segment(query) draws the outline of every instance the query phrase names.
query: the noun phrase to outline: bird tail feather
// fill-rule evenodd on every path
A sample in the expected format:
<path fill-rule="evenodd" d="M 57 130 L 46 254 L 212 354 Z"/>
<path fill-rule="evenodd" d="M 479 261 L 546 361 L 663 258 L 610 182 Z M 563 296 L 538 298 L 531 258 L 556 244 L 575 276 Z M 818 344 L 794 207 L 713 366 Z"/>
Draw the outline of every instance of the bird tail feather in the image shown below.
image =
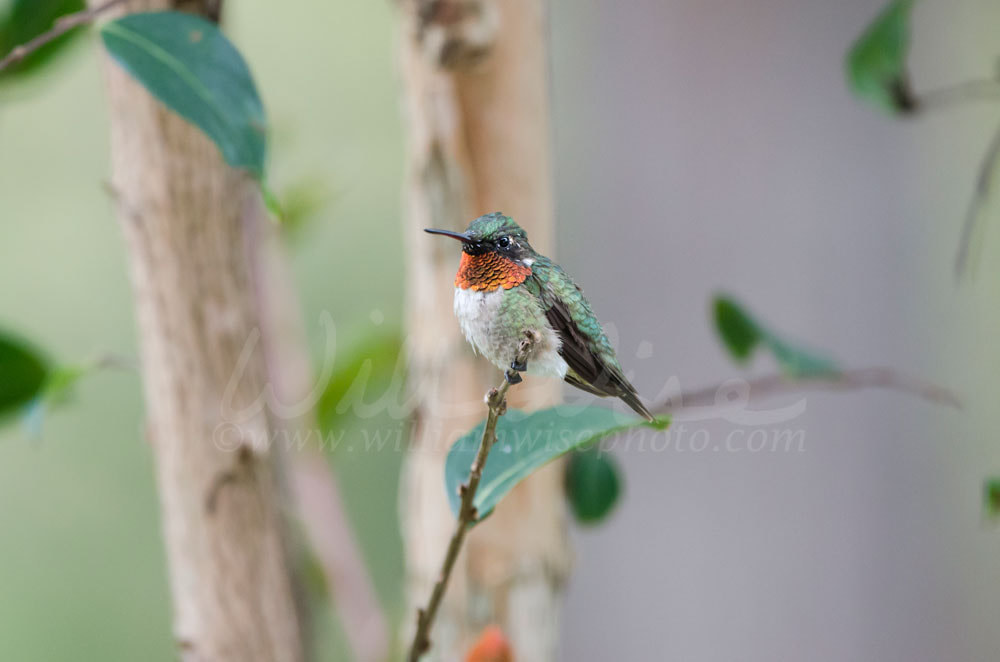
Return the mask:
<path fill-rule="evenodd" d="M 619 394 L 619 398 L 637 413 L 645 418 L 648 422 L 654 422 L 655 418 L 648 410 L 641 401 L 635 392 L 627 391 Z"/>

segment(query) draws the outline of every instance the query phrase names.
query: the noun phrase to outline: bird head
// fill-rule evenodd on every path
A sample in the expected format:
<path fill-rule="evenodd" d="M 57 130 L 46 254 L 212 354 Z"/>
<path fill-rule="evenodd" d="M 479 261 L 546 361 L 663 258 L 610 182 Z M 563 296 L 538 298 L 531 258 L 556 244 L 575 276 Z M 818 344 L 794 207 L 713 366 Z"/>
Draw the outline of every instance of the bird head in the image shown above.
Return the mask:
<path fill-rule="evenodd" d="M 529 243 L 526 232 L 510 217 L 498 212 L 477 217 L 463 233 L 437 229 L 425 229 L 428 233 L 451 237 L 462 242 L 463 251 L 471 256 L 483 255 L 487 253 L 495 253 L 515 263 L 524 264 L 524 260 L 534 258 L 535 252 Z"/>

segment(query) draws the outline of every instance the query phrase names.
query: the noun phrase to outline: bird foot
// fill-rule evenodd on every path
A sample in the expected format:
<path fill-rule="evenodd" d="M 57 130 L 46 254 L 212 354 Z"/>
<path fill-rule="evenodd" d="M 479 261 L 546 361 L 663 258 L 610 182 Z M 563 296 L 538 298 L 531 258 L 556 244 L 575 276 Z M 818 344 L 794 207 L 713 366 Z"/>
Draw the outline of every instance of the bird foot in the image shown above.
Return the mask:
<path fill-rule="evenodd" d="M 532 347 L 540 338 L 539 334 L 535 331 L 529 329 L 525 331 L 525 338 L 519 343 L 517 355 L 510 365 L 510 369 L 505 372 L 505 379 L 511 386 L 520 383 L 524 380 L 519 373 L 523 372 L 527 370 L 527 357 Z"/>
<path fill-rule="evenodd" d="M 521 383 L 523 379 L 517 370 L 513 369 L 505 372 L 505 380 L 511 385 L 515 385 Z"/>

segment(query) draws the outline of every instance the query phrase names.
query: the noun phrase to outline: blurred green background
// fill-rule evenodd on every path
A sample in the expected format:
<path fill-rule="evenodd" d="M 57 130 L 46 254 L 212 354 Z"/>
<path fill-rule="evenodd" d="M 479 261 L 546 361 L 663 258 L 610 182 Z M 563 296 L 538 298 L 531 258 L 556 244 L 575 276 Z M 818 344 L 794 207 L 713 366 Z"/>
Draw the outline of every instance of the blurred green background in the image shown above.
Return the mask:
<path fill-rule="evenodd" d="M 607 525 L 573 532 L 576 562 L 563 619 L 563 660 L 655 659 L 988 660 L 1000 651 L 998 533 L 979 510 L 982 479 L 1000 471 L 996 446 L 1000 239 L 989 229 L 977 278 L 958 287 L 951 273 L 953 248 L 982 154 L 998 119 L 996 106 L 978 105 L 900 123 L 881 116 L 849 97 L 843 78 L 843 54 L 884 3 L 879 0 L 635 0 L 627 5 L 557 0 L 550 4 L 559 260 L 584 286 L 641 393 L 652 400 L 671 376 L 687 389 L 741 375 L 719 348 L 708 321 L 707 302 L 713 290 L 730 290 L 779 329 L 829 351 L 848 366 L 887 365 L 956 389 L 966 402 L 963 415 L 885 392 L 808 396 L 807 412 L 787 426 L 806 431 L 807 451 L 797 454 L 629 453 L 620 458 L 627 474 L 623 503 Z M 325 202 L 289 242 L 314 356 L 323 354 L 322 311 L 336 321 L 338 357 L 372 334 L 399 331 L 404 284 L 399 237 L 403 150 L 395 61 L 394 8 L 390 2 L 229 2 L 225 25 L 254 72 L 273 124 L 270 171 L 277 193 L 305 185 Z M 152 467 L 143 435 L 140 382 L 133 371 L 105 371 L 83 381 L 72 404 L 49 415 L 37 440 L 17 426 L 0 428 L 0 660 L 174 660 Z M 0 88 L 0 324 L 18 330 L 68 362 L 107 352 L 134 357 L 135 339 L 123 246 L 103 184 L 108 172 L 107 121 L 95 40 L 80 39 L 42 76 Z M 401 455 L 337 453 L 332 462 L 383 603 L 394 620 L 401 617 L 402 564 L 394 488 Z M 991 74 L 1000 9 L 993 0 L 921 3 L 914 22 L 913 70 L 920 89 Z M 321 659 L 341 659 L 343 639 L 329 608 L 317 614 Z M 736 427 L 731 420 L 696 421 L 717 440 Z"/>
<path fill-rule="evenodd" d="M 175 658 L 151 457 L 144 440 L 140 377 L 133 371 L 105 371 L 83 381 L 70 404 L 47 417 L 38 440 L 16 425 L 0 428 L 0 538 L 0 660 L 167 660 Z M 318 317 L 329 310 L 336 324 L 337 361 L 369 334 L 398 332 L 401 314 L 401 246 L 391 239 L 398 229 L 402 166 L 402 136 L 394 68 L 393 7 L 388 3 L 271 3 L 228 2 L 226 29 L 250 63 L 271 117 L 271 185 L 280 193 L 303 188 L 323 201 L 315 216 L 289 240 L 314 355 L 320 357 L 327 341 Z M 125 256 L 110 200 L 102 187 L 108 176 L 108 131 L 97 39 L 90 34 L 71 45 L 44 74 L 0 87 L 0 324 L 23 333 L 64 361 L 72 362 L 107 353 L 135 357 L 136 347 Z M 394 493 L 401 453 L 340 454 L 335 462 L 352 518 L 384 603 L 394 616 L 399 610 L 402 564 Z M 340 634 L 328 626 L 319 632 L 326 651 L 340 651 Z M 317 622 L 329 626 L 336 621 L 328 610 L 317 615 Z M 373 483 L 382 486 L 374 499 L 365 488 Z"/>

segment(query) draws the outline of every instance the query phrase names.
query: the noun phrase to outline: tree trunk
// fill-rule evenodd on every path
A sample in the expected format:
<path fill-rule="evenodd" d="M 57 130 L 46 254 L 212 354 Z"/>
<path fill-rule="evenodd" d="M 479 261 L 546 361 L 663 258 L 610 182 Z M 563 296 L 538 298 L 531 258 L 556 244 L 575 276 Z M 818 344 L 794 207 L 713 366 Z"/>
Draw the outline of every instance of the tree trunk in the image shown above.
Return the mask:
<path fill-rule="evenodd" d="M 247 206 L 259 204 L 257 187 L 248 176 L 225 165 L 216 146 L 197 129 L 162 106 L 110 59 L 105 67 L 110 101 L 113 188 L 129 257 L 140 343 L 149 437 L 155 461 L 174 610 L 174 636 L 185 660 L 296 662 L 302 659 L 302 642 L 285 546 L 269 443 L 272 425 L 260 398 L 266 378 L 261 352 L 253 350 L 260 331 L 244 222 Z M 177 5 L 167 0 L 137 0 L 127 4 L 128 11 L 168 9 Z M 205 2 L 203 12 L 217 12 L 218 2 Z"/>
<path fill-rule="evenodd" d="M 540 0 L 423 0 L 401 4 L 401 63 L 409 141 L 404 236 L 409 253 L 408 284 L 411 379 L 419 399 L 401 492 L 411 613 L 426 600 L 454 524 L 443 489 L 443 463 L 452 442 L 486 416 L 483 394 L 500 380 L 500 373 L 470 351 L 452 314 L 453 277 L 459 260 L 455 244 L 425 236 L 423 227 L 463 230 L 472 217 L 501 210 L 520 222 L 539 251 L 550 254 L 554 236 L 544 2 Z M 486 624 L 501 624 L 519 662 L 552 661 L 556 649 L 560 589 L 569 567 L 560 466 L 553 466 L 536 474 L 511 494 L 487 521 L 473 529 L 432 633 L 431 659 L 458 660 Z M 557 400 L 559 385 L 552 380 L 527 380 L 511 390 L 511 405 L 532 408 L 551 405 Z"/>

